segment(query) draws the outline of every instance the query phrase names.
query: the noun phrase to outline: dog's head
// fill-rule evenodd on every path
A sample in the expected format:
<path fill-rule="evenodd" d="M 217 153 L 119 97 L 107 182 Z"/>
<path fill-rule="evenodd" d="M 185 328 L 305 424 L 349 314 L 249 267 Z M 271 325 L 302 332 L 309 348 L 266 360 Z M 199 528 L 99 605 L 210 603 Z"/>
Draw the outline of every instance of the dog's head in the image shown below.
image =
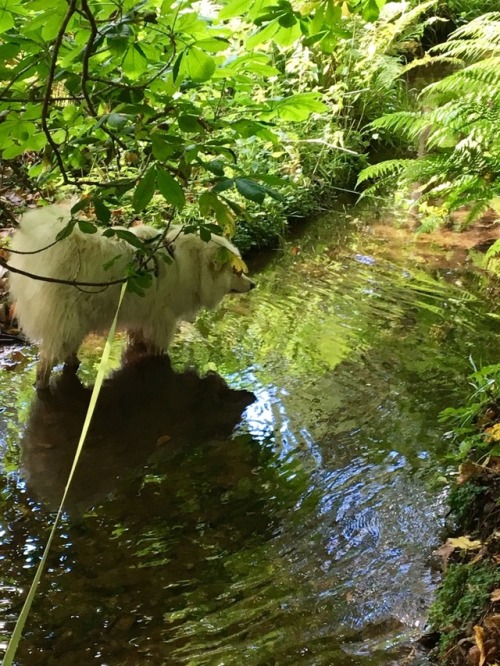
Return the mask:
<path fill-rule="evenodd" d="M 202 279 L 200 294 L 202 305 L 209 309 L 216 307 L 226 294 L 245 293 L 251 290 L 257 285 L 245 275 L 246 267 L 237 248 L 226 239 L 222 237 L 212 235 L 212 239 L 206 244 L 206 249 L 203 253 L 206 259 Z"/>

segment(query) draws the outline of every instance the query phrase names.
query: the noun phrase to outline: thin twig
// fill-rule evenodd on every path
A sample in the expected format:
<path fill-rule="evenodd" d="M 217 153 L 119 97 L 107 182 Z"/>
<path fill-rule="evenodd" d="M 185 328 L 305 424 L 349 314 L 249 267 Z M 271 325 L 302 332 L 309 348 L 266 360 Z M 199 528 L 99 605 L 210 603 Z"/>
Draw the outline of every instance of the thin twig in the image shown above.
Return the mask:
<path fill-rule="evenodd" d="M 48 126 L 47 119 L 49 111 L 49 107 L 59 52 L 62 44 L 67 26 L 76 9 L 77 0 L 69 0 L 68 10 L 64 18 L 54 43 L 53 52 L 41 113 L 41 123 L 48 142 L 54 153 L 65 184 L 71 183 L 66 172 L 63 160 L 58 147 L 52 137 Z"/>
<path fill-rule="evenodd" d="M 88 4 L 87 0 L 81 0 L 83 11 L 90 25 L 90 34 L 85 49 L 83 58 L 81 84 L 82 90 L 89 112 L 96 119 L 98 115 L 87 89 L 87 84 L 90 80 L 89 71 L 89 65 L 95 40 L 99 32 L 94 16 Z M 128 146 L 108 128 L 104 125 L 101 125 L 101 129 L 124 150 L 128 150 Z"/>

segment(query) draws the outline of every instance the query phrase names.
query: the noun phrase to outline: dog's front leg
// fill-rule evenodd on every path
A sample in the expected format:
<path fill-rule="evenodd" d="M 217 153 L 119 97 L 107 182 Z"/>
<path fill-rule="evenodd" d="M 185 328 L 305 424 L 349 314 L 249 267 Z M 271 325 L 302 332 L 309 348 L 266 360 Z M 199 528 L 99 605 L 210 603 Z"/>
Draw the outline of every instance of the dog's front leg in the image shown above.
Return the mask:
<path fill-rule="evenodd" d="M 43 390 L 48 388 L 49 384 L 50 377 L 53 367 L 53 363 L 42 355 L 40 358 L 36 374 L 35 388 L 38 390 Z"/>

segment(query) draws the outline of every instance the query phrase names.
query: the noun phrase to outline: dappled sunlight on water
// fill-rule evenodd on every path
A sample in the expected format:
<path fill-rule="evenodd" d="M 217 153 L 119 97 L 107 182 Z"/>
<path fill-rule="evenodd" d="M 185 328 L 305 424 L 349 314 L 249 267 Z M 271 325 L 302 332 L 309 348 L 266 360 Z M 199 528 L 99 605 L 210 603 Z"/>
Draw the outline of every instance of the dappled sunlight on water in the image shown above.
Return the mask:
<path fill-rule="evenodd" d="M 429 559 L 439 540 L 445 512 L 447 441 L 437 419 L 440 409 L 458 402 L 471 355 L 477 362 L 495 359 L 495 314 L 481 296 L 481 275 L 459 269 L 427 268 L 412 245 L 395 247 L 367 233 L 346 232 L 340 244 L 331 240 L 332 219 L 312 225 L 303 238 L 292 241 L 257 276 L 259 288 L 244 298 L 229 299 L 218 312 L 201 316 L 194 327 L 185 327 L 172 349 L 173 370 L 166 359 L 133 359 L 121 368 L 121 343 L 115 348 L 113 373 L 105 385 L 57 538 L 19 649 L 19 666 L 110 664 L 269 665 L 372 666 L 403 663 L 410 642 L 422 629 L 435 582 Z M 36 396 L 32 388 L 35 355 L 30 348 L 11 350 L 2 355 L 0 438 L 3 454 L 0 533 L 1 640 L 8 638 L 42 552 L 53 511 L 61 496 L 86 409 L 98 351 L 92 341 L 78 379 L 67 373 L 55 373 L 50 394 Z"/>

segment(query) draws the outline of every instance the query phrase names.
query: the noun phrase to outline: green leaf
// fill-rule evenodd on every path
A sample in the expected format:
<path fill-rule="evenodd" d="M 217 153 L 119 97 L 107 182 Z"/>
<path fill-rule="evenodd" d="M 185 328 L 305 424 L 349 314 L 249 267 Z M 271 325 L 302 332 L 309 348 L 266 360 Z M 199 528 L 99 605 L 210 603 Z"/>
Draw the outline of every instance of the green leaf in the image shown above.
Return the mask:
<path fill-rule="evenodd" d="M 179 184 L 165 169 L 158 167 L 157 170 L 157 178 L 158 188 L 165 199 L 177 208 L 182 209 L 185 204 L 185 197 L 183 189 Z"/>
<path fill-rule="evenodd" d="M 120 113 L 112 113 L 107 116 L 107 124 L 110 128 L 115 129 L 122 129 L 126 124 L 129 118 L 127 115 Z"/>
<path fill-rule="evenodd" d="M 94 196 L 93 200 L 94 209 L 98 220 L 104 223 L 108 224 L 111 219 L 111 212 L 102 200 Z"/>
<path fill-rule="evenodd" d="M 373 22 L 377 20 L 380 12 L 379 7 L 376 0 L 364 0 L 362 10 L 362 16 L 365 21 L 369 22 Z"/>
<path fill-rule="evenodd" d="M 58 232 L 56 236 L 56 240 L 59 241 L 64 239 L 68 237 L 72 232 L 75 226 L 77 221 L 75 219 L 71 219 L 65 227 Z"/>
<path fill-rule="evenodd" d="M 49 42 L 55 39 L 58 34 L 66 12 L 65 6 L 57 5 L 56 3 L 56 7 L 45 12 L 43 25 L 41 33 L 44 40 Z"/>
<path fill-rule="evenodd" d="M 213 52 L 217 52 L 228 49 L 229 44 L 229 40 L 225 38 L 219 37 L 206 38 L 208 39 L 199 40 L 196 42 L 196 46 L 204 51 Z"/>
<path fill-rule="evenodd" d="M 155 165 L 151 166 L 137 185 L 133 194 L 132 203 L 134 210 L 138 212 L 144 209 L 150 202 L 154 194 L 156 187 L 156 170 Z"/>
<path fill-rule="evenodd" d="M 213 191 L 206 191 L 200 196 L 199 203 L 200 212 L 202 216 L 206 217 L 213 211 L 215 214 L 217 221 L 221 228 L 228 232 L 232 236 L 235 231 L 235 216 L 230 207 L 220 200 L 216 193 Z M 220 233 L 220 229 L 216 229 L 211 225 L 204 225 L 216 233 Z"/>
<path fill-rule="evenodd" d="M 4 149 L 2 153 L 2 157 L 7 160 L 11 159 L 15 159 L 15 158 L 20 156 L 24 151 L 23 146 L 17 144 L 13 144 L 8 147 Z"/>
<path fill-rule="evenodd" d="M 265 188 L 256 182 L 246 178 L 235 178 L 234 181 L 237 189 L 240 194 L 247 199 L 248 199 L 257 203 L 263 203 L 266 193 Z"/>
<path fill-rule="evenodd" d="M 221 178 L 216 184 L 213 188 L 214 193 L 215 192 L 222 192 L 229 189 L 233 187 L 234 183 L 234 179 L 230 178 Z"/>
<path fill-rule="evenodd" d="M 298 122 L 306 120 L 312 113 L 321 113 L 325 112 L 329 109 L 319 98 L 318 93 L 302 93 L 277 100 L 271 100 L 271 113 L 263 113 L 264 117 L 269 118 L 277 116 L 283 120 L 293 121 Z"/>
<path fill-rule="evenodd" d="M 247 12 L 253 4 L 253 0 L 231 0 L 220 10 L 218 17 L 221 20 L 232 18 L 237 16 L 241 16 Z"/>
<path fill-rule="evenodd" d="M 152 147 L 152 151 L 155 158 L 161 161 L 164 161 L 171 157 L 174 154 L 175 150 L 171 143 L 167 143 L 158 133 L 153 133 L 151 136 Z"/>
<path fill-rule="evenodd" d="M 147 70 L 148 64 L 146 59 L 140 51 L 137 44 L 134 44 L 128 48 L 123 59 L 122 64 L 123 70 L 131 80 L 136 80 Z"/>
<path fill-rule="evenodd" d="M 15 23 L 12 13 L 5 9 L 5 7 L 0 7 L 0 33 L 3 33 L 10 29 L 14 27 Z"/>
<path fill-rule="evenodd" d="M 253 50 L 257 46 L 264 42 L 271 41 L 276 34 L 280 28 L 278 18 L 277 18 L 267 24 L 264 28 L 260 29 L 248 38 L 246 45 L 247 50 Z"/>
<path fill-rule="evenodd" d="M 294 26 L 297 22 L 297 19 L 293 11 L 290 11 L 280 16 L 278 20 L 280 26 L 287 28 Z"/>
<path fill-rule="evenodd" d="M 301 36 L 301 28 L 298 22 L 293 25 L 289 27 L 280 27 L 274 36 L 273 39 L 278 45 L 283 46 L 290 46 L 296 42 Z"/>
<path fill-rule="evenodd" d="M 224 163 L 220 160 L 212 160 L 207 163 L 203 163 L 205 168 L 209 171 L 215 175 L 223 177 L 224 175 Z"/>
<path fill-rule="evenodd" d="M 180 68 L 183 58 L 185 52 L 183 50 L 176 59 L 173 65 L 172 72 L 173 77 L 173 81 L 176 82 L 179 74 Z"/>
<path fill-rule="evenodd" d="M 47 138 L 44 132 L 40 131 L 33 134 L 24 142 L 22 147 L 24 151 L 37 152 L 41 151 L 45 147 L 47 143 Z"/>
<path fill-rule="evenodd" d="M 144 250 L 144 243 L 137 235 L 130 231 L 125 229 L 113 229 L 115 235 L 119 238 L 125 241 L 129 244 L 138 249 Z M 103 235 L 108 235 L 106 230 Z"/>
<path fill-rule="evenodd" d="M 86 210 L 91 206 L 92 202 L 92 198 L 88 197 L 85 197 L 72 206 L 70 210 L 71 215 L 73 216 L 78 212 L 82 210 Z"/>
<path fill-rule="evenodd" d="M 78 219 L 77 222 L 79 229 L 84 233 L 89 234 L 93 234 L 97 232 L 97 226 L 92 223 L 86 220 L 82 219 Z"/>
<path fill-rule="evenodd" d="M 187 114 L 178 116 L 178 121 L 179 127 L 183 132 L 190 133 L 196 133 L 200 132 L 203 128 L 199 121 L 198 117 L 193 115 Z"/>
<path fill-rule="evenodd" d="M 211 231 L 207 228 L 203 226 L 201 226 L 199 230 L 199 234 L 201 239 L 206 242 L 209 242 L 211 239 Z"/>
<path fill-rule="evenodd" d="M 193 81 L 198 82 L 204 82 L 211 78 L 216 68 L 215 61 L 200 49 L 194 46 L 193 46 L 185 51 L 184 63 L 188 74 Z"/>

